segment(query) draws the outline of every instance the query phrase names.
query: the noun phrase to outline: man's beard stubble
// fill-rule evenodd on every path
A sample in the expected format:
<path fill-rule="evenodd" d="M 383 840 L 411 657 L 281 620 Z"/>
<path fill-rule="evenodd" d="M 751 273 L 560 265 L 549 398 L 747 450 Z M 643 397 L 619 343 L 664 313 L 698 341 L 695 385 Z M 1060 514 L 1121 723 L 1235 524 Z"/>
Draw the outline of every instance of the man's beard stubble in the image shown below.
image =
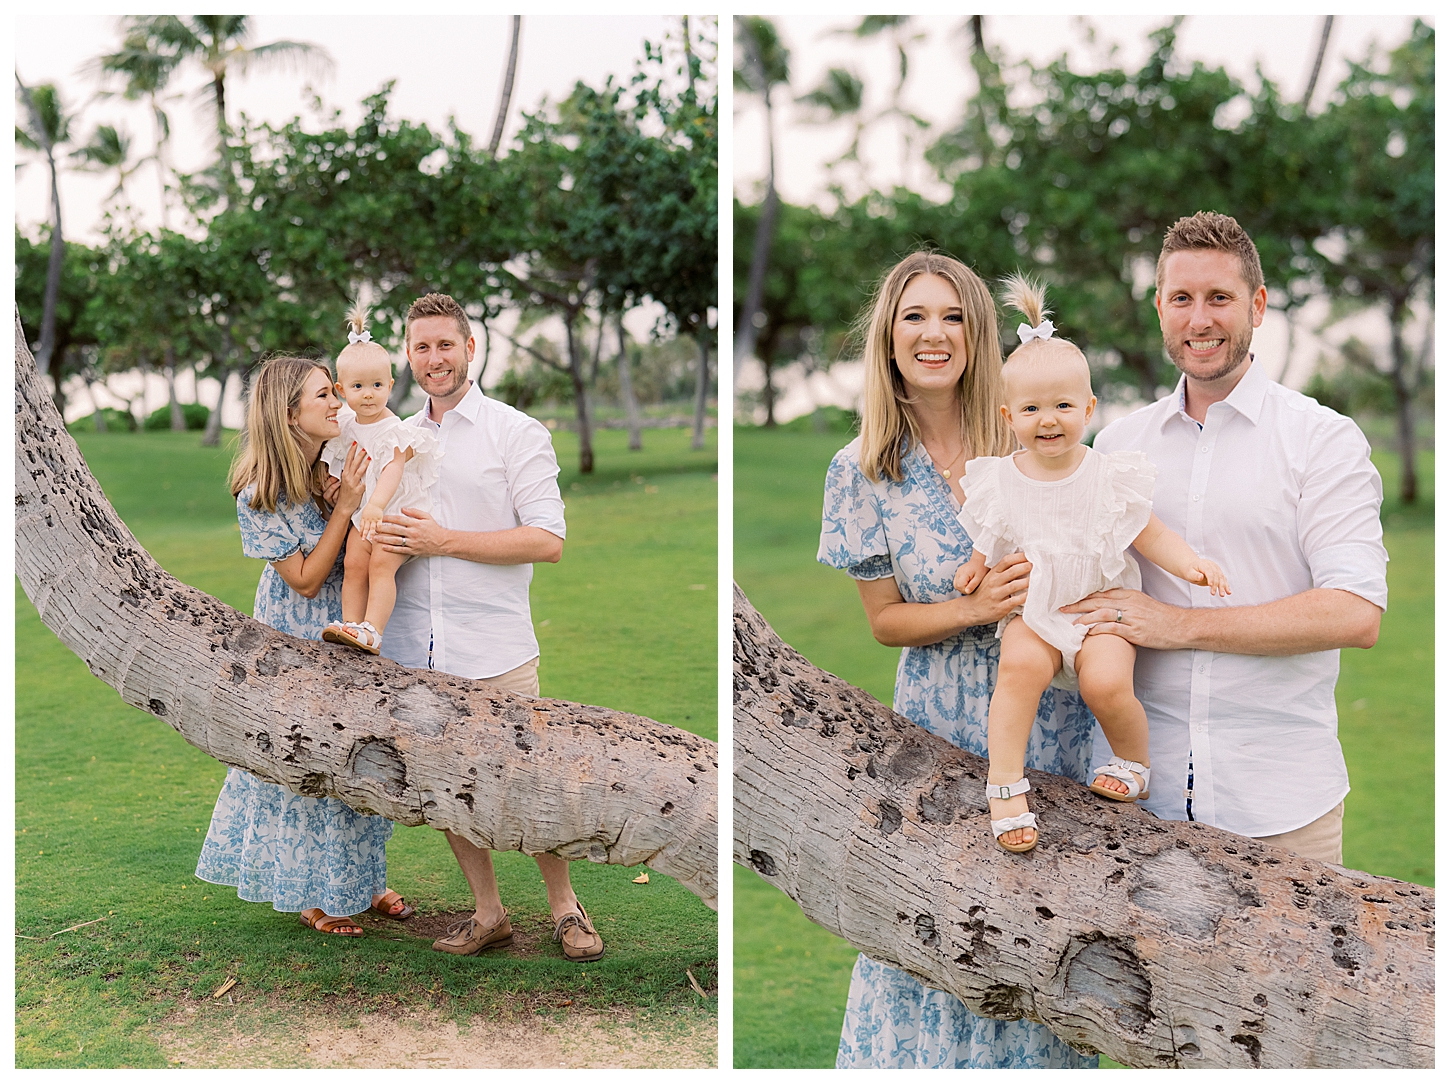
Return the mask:
<path fill-rule="evenodd" d="M 1236 336 L 1231 335 L 1227 344 L 1228 350 L 1225 362 L 1219 369 L 1208 374 L 1190 373 L 1184 363 L 1185 348 L 1183 342 L 1175 340 L 1171 342 L 1165 337 L 1164 346 L 1171 360 L 1179 371 L 1203 383 L 1211 383 L 1227 376 L 1236 370 L 1248 355 L 1252 344 L 1253 330 L 1251 326 L 1244 334 Z"/>

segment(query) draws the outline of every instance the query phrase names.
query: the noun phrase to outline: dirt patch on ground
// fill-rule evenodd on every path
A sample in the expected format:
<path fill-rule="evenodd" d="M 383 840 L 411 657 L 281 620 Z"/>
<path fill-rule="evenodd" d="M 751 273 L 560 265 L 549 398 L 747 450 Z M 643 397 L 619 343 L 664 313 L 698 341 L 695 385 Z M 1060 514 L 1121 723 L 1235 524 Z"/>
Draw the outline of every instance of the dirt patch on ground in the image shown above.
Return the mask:
<path fill-rule="evenodd" d="M 531 1015 L 501 1022 L 476 1016 L 462 1024 L 431 1009 L 376 1013 L 325 1003 L 309 1003 L 304 1017 L 277 1004 L 240 1014 L 221 1011 L 219 1006 L 181 1008 L 151 1032 L 173 1066 L 195 1068 L 707 1068 L 717 1066 L 716 1024 L 713 1016 L 694 1013 L 556 1013 L 551 1016 Z"/>

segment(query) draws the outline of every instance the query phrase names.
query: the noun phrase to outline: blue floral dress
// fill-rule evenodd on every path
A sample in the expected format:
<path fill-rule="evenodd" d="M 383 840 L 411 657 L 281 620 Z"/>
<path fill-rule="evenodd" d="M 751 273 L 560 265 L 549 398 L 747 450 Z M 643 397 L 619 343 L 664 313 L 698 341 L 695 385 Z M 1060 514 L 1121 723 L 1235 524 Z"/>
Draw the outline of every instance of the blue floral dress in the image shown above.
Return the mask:
<path fill-rule="evenodd" d="M 236 886 L 241 900 L 272 903 L 276 911 L 295 912 L 316 907 L 333 916 L 351 916 L 369 909 L 373 896 L 386 890 L 386 846 L 394 825 L 384 817 L 361 815 L 337 799 L 305 797 L 232 767 L 220 792 L 197 866 L 196 877 L 211 883 Z M 309 599 L 292 590 L 269 562 L 316 548 L 327 523 L 315 503 L 291 504 L 280 501 L 275 514 L 250 508 L 251 487 L 238 494 L 237 505 L 244 555 L 267 560 L 255 594 L 254 618 L 282 632 L 305 639 L 318 639 L 326 624 L 341 617 L 342 554 L 316 597 Z"/>
<path fill-rule="evenodd" d="M 959 510 L 952 492 L 922 449 L 903 450 L 903 482 L 870 482 L 860 470 L 859 438 L 836 455 L 827 473 L 819 561 L 862 581 L 893 577 L 905 602 L 935 603 L 954 597 L 953 575 L 973 554 L 972 542 L 956 518 Z M 1043 1025 L 1029 1020 L 1004 1021 L 974 1016 L 950 993 L 927 987 L 901 970 L 860 955 L 853 972 L 837 1060 L 837 1068 L 1096 1068 L 1097 1058 L 1080 1055 Z M 893 708 L 914 723 L 980 756 L 987 756 L 987 712 L 1000 649 L 994 625 L 983 625 L 928 646 L 904 648 L 897 670 Z M 1027 750 L 1026 766 L 1088 782 L 1095 720 L 1077 694 L 1050 688 L 1043 696 Z"/>

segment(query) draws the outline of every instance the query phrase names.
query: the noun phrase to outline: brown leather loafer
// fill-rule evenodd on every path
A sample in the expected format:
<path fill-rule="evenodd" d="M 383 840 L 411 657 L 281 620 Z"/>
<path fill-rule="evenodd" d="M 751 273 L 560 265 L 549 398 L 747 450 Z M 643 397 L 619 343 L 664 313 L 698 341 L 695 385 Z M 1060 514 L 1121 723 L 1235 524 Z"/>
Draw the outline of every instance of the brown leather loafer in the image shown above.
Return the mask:
<path fill-rule="evenodd" d="M 604 944 L 580 904 L 578 914 L 566 914 L 557 924 L 553 940 L 560 942 L 565 958 L 575 962 L 587 962 L 600 959 L 604 953 Z"/>
<path fill-rule="evenodd" d="M 460 955 L 476 955 L 490 948 L 512 945 L 513 934 L 509 920 L 506 914 L 501 923 L 492 927 L 484 927 L 471 916 L 447 926 L 446 936 L 435 941 L 432 946 L 433 950 Z"/>

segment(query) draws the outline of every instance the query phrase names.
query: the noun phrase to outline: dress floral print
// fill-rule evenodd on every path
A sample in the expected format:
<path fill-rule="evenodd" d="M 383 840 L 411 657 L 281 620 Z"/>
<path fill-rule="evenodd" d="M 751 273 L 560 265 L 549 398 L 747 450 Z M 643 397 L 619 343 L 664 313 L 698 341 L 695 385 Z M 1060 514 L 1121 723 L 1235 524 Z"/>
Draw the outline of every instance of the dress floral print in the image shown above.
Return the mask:
<path fill-rule="evenodd" d="M 221 789 L 195 874 L 209 883 L 236 886 L 241 900 L 272 903 L 276 911 L 295 912 L 317 907 L 332 916 L 351 916 L 369 909 L 373 896 L 386 890 L 386 844 L 392 833 L 392 823 L 383 817 L 361 815 L 336 799 L 305 797 L 232 767 Z M 326 624 L 341 617 L 342 555 L 315 598 L 309 600 L 291 589 L 269 562 L 263 569 L 254 601 L 254 618 L 280 631 L 301 638 L 318 639 Z M 279 503 L 275 514 L 250 508 L 251 488 L 239 493 L 237 503 L 244 555 L 270 562 L 315 548 L 327 524 L 316 504 Z"/>
<path fill-rule="evenodd" d="M 861 581 L 893 577 L 905 602 L 935 603 L 953 598 L 953 575 L 973 554 L 972 542 L 959 521 L 954 495 L 920 448 L 903 451 L 903 482 L 869 481 L 860 469 L 859 438 L 836 455 L 827 473 L 819 560 Z M 1097 1067 L 1097 1058 L 1080 1055 L 1043 1025 L 1029 1020 L 1003 1021 L 975 1016 L 950 994 L 926 986 L 899 969 L 860 955 L 854 968 L 837 1059 L 837 1068 L 928 1068 Z M 933 733 L 980 756 L 987 756 L 987 711 L 1000 649 L 993 624 L 970 629 L 935 644 L 902 649 L 892 706 L 899 713 Z M 1087 782 L 1095 721 L 1077 694 L 1050 688 L 1043 696 L 1027 750 L 1026 766 Z"/>

